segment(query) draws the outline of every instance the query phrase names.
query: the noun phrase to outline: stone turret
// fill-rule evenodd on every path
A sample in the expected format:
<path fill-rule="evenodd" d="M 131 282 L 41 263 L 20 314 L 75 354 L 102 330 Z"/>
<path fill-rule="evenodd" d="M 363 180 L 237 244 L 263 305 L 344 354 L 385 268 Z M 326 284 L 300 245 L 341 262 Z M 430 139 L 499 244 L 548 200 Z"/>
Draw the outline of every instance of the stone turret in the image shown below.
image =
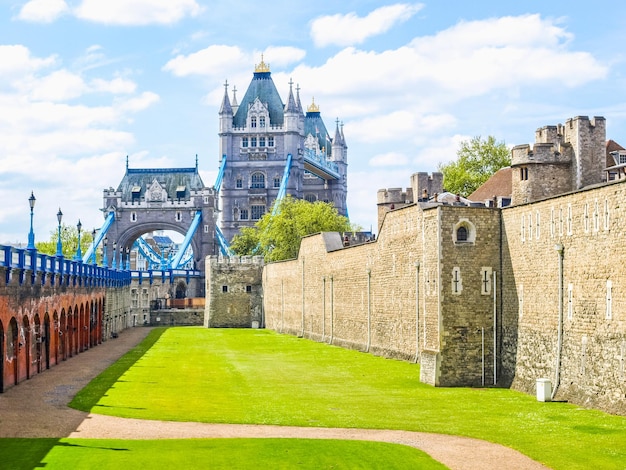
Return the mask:
<path fill-rule="evenodd" d="M 515 146 L 512 150 L 512 204 L 523 204 L 569 192 L 603 181 L 605 162 L 606 125 L 604 117 L 595 117 L 591 119 L 585 116 L 580 116 L 566 120 L 566 125 L 547 126 L 537 129 L 535 136 L 536 142 L 532 147 L 527 144 Z"/>

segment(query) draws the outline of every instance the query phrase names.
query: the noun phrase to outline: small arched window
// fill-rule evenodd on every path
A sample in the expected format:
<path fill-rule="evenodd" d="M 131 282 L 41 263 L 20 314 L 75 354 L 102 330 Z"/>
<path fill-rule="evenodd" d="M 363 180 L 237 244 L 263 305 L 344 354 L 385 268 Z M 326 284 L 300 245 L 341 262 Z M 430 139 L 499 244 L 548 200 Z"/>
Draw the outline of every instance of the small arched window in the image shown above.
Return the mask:
<path fill-rule="evenodd" d="M 474 244 L 476 239 L 476 230 L 474 224 L 466 218 L 462 218 L 454 225 L 452 235 L 454 243 L 459 244 Z"/>
<path fill-rule="evenodd" d="M 310 194 L 310 193 L 305 195 L 305 200 L 308 202 L 313 203 L 317 201 L 317 198 L 315 194 Z"/>
<path fill-rule="evenodd" d="M 468 240 L 468 236 L 467 229 L 465 226 L 459 226 L 457 230 L 457 234 L 456 238 L 457 242 L 464 242 Z"/>

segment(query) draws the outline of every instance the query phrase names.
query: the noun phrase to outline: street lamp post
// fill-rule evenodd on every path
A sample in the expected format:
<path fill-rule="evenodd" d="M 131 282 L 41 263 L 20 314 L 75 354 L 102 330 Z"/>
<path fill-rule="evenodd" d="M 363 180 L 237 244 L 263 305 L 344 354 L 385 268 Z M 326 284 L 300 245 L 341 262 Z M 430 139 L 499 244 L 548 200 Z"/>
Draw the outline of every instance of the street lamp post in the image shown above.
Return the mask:
<path fill-rule="evenodd" d="M 97 264 L 96 250 L 95 237 L 96 239 L 96 229 L 94 228 L 92 232 L 92 240 L 93 258 L 93 263 L 94 265 Z"/>
<path fill-rule="evenodd" d="M 62 247 L 61 230 L 61 223 L 63 215 L 63 214 L 60 208 L 57 214 L 58 226 L 58 232 L 57 247 L 56 256 L 58 257 L 62 257 L 63 255 Z"/>
<path fill-rule="evenodd" d="M 82 225 L 79 218 L 77 225 L 78 235 L 78 244 L 75 257 L 75 260 L 78 261 L 82 260 L 81 243 L 81 233 Z"/>
<path fill-rule="evenodd" d="M 27 249 L 32 250 L 36 249 L 34 241 L 33 220 L 33 212 L 36 200 L 33 192 L 31 190 L 31 195 L 28 199 L 30 207 L 30 231 L 28 237 L 28 244 Z"/>

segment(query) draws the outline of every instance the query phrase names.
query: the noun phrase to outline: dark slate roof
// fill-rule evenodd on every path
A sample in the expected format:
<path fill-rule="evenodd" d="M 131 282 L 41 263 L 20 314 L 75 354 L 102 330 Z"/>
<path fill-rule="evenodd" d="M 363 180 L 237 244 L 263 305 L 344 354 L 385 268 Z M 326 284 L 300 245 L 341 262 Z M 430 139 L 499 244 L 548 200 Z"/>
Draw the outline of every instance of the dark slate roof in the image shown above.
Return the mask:
<path fill-rule="evenodd" d="M 317 137 L 320 151 L 322 147 L 326 148 L 327 155 L 331 154 L 332 141 L 322 119 L 319 111 L 315 112 L 307 111 L 304 122 L 304 132 L 305 138 L 310 134 Z"/>
<path fill-rule="evenodd" d="M 249 106 L 258 98 L 262 103 L 268 107 L 270 118 L 270 125 L 282 126 L 284 121 L 284 106 L 279 94 L 271 77 L 271 72 L 254 72 L 253 78 L 233 118 L 233 127 L 245 127 L 246 123 L 247 113 Z"/>
<path fill-rule="evenodd" d="M 149 189 L 155 180 L 167 191 L 168 198 L 173 199 L 178 199 L 177 190 L 184 188 L 184 196 L 180 196 L 182 200 L 190 197 L 190 191 L 196 191 L 205 188 L 204 184 L 200 176 L 197 168 L 175 168 L 153 169 L 133 169 L 127 168 L 126 173 L 123 178 L 117 189 L 118 192 L 122 192 L 122 201 L 131 201 L 133 196 L 133 188 L 139 188 L 139 198 L 145 197 L 146 190 Z"/>
<path fill-rule="evenodd" d="M 225 91 L 221 106 L 220 105 L 219 114 L 232 114 L 233 110 L 231 105 L 226 87 L 225 86 Z"/>
<path fill-rule="evenodd" d="M 481 202 L 492 199 L 494 197 L 501 197 L 510 198 L 512 195 L 512 171 L 511 167 L 506 167 L 500 169 L 493 175 L 481 186 L 466 198 L 476 202 Z"/>

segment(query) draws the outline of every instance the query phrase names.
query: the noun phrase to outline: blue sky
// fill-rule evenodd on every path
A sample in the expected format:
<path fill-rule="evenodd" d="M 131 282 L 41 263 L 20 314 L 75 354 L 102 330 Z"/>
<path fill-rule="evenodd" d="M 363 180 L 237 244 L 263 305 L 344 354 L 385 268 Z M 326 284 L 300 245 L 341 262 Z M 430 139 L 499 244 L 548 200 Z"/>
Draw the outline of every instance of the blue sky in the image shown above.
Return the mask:
<path fill-rule="evenodd" d="M 454 160 L 460 142 L 476 136 L 492 135 L 509 146 L 533 142 L 535 128 L 564 122 L 567 118 L 579 115 L 607 117 L 607 137 L 626 146 L 625 61 L 626 4 L 601 0 L 593 2 L 430 1 L 418 3 L 367 1 L 274 1 L 270 2 L 181 0 L 0 0 L 0 196 L 4 202 L 0 215 L 0 243 L 26 242 L 29 225 L 28 198 L 32 189 L 37 197 L 34 220 L 37 240 L 47 240 L 56 226 L 56 213 L 60 206 L 67 224 L 80 220 L 88 230 L 102 226 L 102 189 L 117 185 L 124 173 L 127 154 L 131 168 L 194 166 L 196 153 L 204 183 L 212 186 L 218 169 L 217 112 L 227 79 L 241 98 L 262 55 L 285 102 L 290 78 L 299 85 L 304 107 L 314 98 L 330 131 L 340 119 L 348 146 L 348 205 L 352 221 L 365 228 L 376 227 L 376 190 L 389 187 L 407 187 L 411 172 L 436 170 L 438 163 Z"/>

